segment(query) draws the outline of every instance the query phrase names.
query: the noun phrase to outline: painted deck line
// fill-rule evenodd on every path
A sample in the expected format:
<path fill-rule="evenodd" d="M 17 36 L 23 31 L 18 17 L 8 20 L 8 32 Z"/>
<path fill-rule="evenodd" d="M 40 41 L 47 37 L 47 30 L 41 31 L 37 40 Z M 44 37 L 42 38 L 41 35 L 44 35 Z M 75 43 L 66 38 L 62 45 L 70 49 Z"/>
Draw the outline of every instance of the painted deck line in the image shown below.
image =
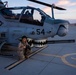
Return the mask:
<path fill-rule="evenodd" d="M 13 63 L 5 67 L 5 69 L 10 70 L 17 66 L 18 65 L 28 59 L 22 59 L 24 60 L 20 60 Z M 48 46 L 45 46 L 35 51 L 27 57 L 29 57 L 29 58 L 34 55 L 38 53 L 47 47 Z"/>

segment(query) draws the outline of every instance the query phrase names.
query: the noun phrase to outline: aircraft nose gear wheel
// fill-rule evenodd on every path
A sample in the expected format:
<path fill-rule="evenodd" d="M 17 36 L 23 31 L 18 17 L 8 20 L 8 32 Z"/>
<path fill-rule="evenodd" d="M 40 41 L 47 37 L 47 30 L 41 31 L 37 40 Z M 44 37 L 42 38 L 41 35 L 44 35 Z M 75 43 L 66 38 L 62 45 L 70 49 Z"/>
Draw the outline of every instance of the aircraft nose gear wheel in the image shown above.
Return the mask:
<path fill-rule="evenodd" d="M 35 45 L 34 43 L 35 47 L 44 47 L 46 44 L 46 39 L 42 39 L 44 40 L 35 40 Z"/>

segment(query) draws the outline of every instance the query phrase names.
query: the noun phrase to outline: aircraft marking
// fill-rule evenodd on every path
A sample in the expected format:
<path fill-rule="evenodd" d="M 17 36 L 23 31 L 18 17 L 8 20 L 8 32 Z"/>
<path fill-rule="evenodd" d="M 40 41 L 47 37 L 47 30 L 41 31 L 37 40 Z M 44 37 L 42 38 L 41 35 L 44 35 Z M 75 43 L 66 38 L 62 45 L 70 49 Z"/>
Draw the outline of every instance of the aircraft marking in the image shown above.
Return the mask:
<path fill-rule="evenodd" d="M 40 30 L 42 29 L 38 29 L 36 30 L 37 34 L 38 35 L 42 34 L 45 35 L 45 30 L 44 29 Z"/>

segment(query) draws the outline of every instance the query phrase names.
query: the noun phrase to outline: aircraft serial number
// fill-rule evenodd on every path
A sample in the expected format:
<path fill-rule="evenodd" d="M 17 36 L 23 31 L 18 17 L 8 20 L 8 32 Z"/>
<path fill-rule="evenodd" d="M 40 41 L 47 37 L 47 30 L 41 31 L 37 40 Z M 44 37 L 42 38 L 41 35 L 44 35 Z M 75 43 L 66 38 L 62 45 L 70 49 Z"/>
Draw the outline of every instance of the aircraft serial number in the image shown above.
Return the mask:
<path fill-rule="evenodd" d="M 38 29 L 36 30 L 37 34 L 38 35 L 42 34 L 45 35 L 45 30 L 44 29 L 40 30 L 42 29 Z"/>

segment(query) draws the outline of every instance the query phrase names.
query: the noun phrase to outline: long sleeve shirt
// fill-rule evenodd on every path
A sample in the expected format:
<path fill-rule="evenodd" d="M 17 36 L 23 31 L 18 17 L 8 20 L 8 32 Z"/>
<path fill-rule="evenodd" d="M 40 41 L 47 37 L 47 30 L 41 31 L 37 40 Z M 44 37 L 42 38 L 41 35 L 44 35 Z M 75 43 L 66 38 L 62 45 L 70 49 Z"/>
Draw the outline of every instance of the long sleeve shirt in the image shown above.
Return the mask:
<path fill-rule="evenodd" d="M 27 47 L 25 46 L 29 44 L 28 43 L 24 43 L 24 45 L 21 41 L 18 46 L 19 49 L 23 49 Z"/>

